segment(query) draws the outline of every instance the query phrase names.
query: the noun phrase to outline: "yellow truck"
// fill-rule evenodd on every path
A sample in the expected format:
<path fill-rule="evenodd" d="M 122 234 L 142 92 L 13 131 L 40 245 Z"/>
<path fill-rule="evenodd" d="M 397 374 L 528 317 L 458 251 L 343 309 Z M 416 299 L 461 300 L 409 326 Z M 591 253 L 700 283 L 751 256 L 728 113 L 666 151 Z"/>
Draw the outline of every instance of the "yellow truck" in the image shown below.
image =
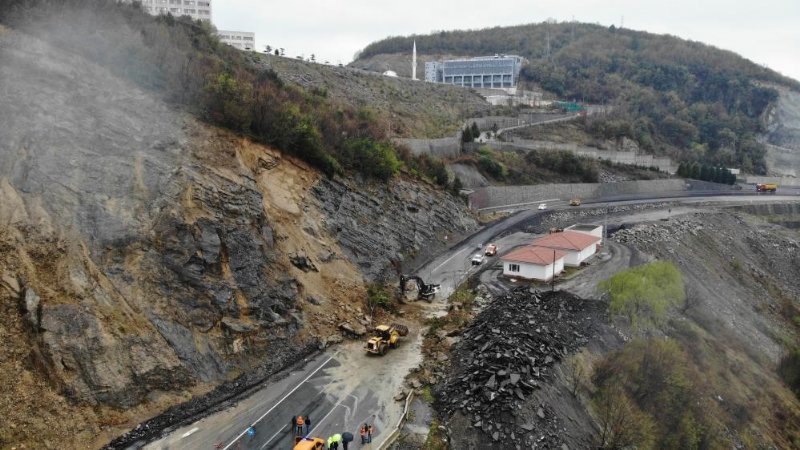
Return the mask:
<path fill-rule="evenodd" d="M 775 183 L 758 183 L 760 184 L 756 184 L 756 191 L 759 192 L 763 192 L 774 193 L 777 191 L 778 185 Z"/>

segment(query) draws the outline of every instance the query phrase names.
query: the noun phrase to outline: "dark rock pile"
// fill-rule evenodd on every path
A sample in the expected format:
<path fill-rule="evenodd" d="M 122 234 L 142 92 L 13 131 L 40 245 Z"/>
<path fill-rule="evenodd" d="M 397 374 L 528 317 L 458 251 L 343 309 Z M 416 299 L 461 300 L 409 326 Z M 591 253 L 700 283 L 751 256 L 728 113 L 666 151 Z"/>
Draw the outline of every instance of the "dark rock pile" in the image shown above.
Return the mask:
<path fill-rule="evenodd" d="M 604 305 L 592 300 L 585 300 L 566 292 L 532 292 L 528 287 L 520 287 L 499 297 L 485 310 L 478 315 L 472 325 L 464 331 L 461 341 L 452 348 L 453 367 L 447 379 L 436 388 L 438 408 L 448 419 L 459 414 L 471 422 L 472 430 L 464 431 L 482 433 L 486 445 L 509 449 L 521 444 L 529 449 L 534 443 L 541 448 L 558 448 L 564 441 L 560 435 L 561 419 L 548 412 L 548 406 L 531 398 L 531 394 L 550 380 L 552 366 L 566 356 L 587 343 L 604 316 Z M 467 439 L 462 432 L 456 440 Z"/>

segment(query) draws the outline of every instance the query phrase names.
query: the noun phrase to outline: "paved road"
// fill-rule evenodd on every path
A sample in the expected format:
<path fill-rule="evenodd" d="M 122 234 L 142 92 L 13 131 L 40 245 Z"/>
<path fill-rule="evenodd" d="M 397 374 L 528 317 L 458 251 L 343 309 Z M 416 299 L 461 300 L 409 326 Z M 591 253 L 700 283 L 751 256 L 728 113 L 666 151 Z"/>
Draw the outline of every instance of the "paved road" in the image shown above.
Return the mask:
<path fill-rule="evenodd" d="M 312 421 L 311 435 L 326 438 L 335 433 L 349 431 L 356 435 L 359 424 L 365 422 L 375 424 L 375 443 L 362 447 L 376 449 L 401 417 L 402 404 L 393 400 L 406 373 L 421 362 L 421 330 L 412 330 L 405 342 L 382 359 L 365 355 L 360 341 L 343 344 L 334 352 L 322 354 L 289 373 L 285 377 L 262 388 L 232 407 L 174 431 L 162 439 L 146 445 L 147 449 L 191 449 L 214 448 L 216 444 L 225 449 L 291 449 L 293 441 L 289 429 L 289 419 L 296 414 L 310 415 Z M 497 262 L 498 257 L 490 258 L 484 266 L 471 266 L 471 255 L 482 251 L 485 244 L 493 241 L 503 232 L 523 224 L 543 212 L 535 209 L 520 211 L 477 232 L 421 267 L 416 274 L 427 282 L 442 284 L 442 290 L 433 302 L 425 305 L 431 315 L 445 314 L 447 297 L 468 275 Z M 687 204 L 702 202 L 727 202 L 733 204 L 749 204 L 770 201 L 798 201 L 798 197 L 778 195 L 712 196 L 647 199 L 642 198 L 611 202 L 599 202 L 577 208 L 593 208 L 623 204 L 672 201 Z M 517 234 L 501 239 L 501 254 L 531 237 Z M 612 251 L 624 265 L 630 257 L 623 247 L 611 247 Z M 547 210 L 571 208 L 566 201 L 550 201 Z M 592 290 L 593 286 L 577 280 L 570 280 L 576 290 Z M 245 430 L 254 423 L 255 435 L 251 436 Z M 350 449 L 362 448 L 359 443 Z"/>

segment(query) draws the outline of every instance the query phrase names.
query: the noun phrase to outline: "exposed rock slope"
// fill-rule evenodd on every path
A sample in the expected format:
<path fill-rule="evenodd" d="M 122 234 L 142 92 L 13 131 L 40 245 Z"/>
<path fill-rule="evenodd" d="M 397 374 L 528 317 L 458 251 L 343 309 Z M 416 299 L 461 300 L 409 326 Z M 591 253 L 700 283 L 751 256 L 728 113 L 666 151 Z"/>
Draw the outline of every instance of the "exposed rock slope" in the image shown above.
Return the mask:
<path fill-rule="evenodd" d="M 0 396 L 0 415 L 9 426 L 0 428 L 0 446 L 23 442 L 37 448 L 96 446 L 126 427 L 180 400 L 261 365 L 289 360 L 298 344 L 312 343 L 334 331 L 327 312 L 326 301 L 361 302 L 363 277 L 325 227 L 327 210 L 316 198 L 340 183 L 324 181 L 304 164 L 282 157 L 278 152 L 198 122 L 101 68 L 28 36 L 0 28 L 0 274 L 1 336 L 0 381 L 7 387 Z M 454 210 L 439 222 L 429 221 L 423 234 L 394 226 L 396 201 L 371 209 L 376 232 L 394 230 L 399 241 L 421 245 L 457 222 Z M 374 186 L 387 200 L 395 195 L 420 196 L 434 203 L 446 203 L 446 194 L 408 183 L 401 193 Z M 398 250 L 390 246 L 372 248 L 375 260 L 387 262 Z M 342 221 L 342 233 L 359 224 Z M 291 263 L 305 260 L 304 271 Z M 383 271 L 378 262 L 369 270 Z"/>

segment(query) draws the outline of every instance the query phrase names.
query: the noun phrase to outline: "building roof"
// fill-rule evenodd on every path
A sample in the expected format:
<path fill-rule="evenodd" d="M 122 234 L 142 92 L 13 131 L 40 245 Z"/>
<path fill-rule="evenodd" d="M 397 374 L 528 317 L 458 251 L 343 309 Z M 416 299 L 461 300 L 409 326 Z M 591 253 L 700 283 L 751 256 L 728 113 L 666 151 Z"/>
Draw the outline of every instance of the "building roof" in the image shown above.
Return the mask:
<path fill-rule="evenodd" d="M 518 262 L 536 265 L 545 266 L 552 264 L 555 260 L 562 259 L 566 254 L 565 252 L 553 249 L 529 245 L 515 250 L 501 257 L 501 261 Z"/>
<path fill-rule="evenodd" d="M 573 231 L 564 231 L 562 232 L 553 233 L 533 241 L 532 245 L 537 246 L 570 251 L 580 251 L 598 242 L 602 238 L 584 233 Z"/>

